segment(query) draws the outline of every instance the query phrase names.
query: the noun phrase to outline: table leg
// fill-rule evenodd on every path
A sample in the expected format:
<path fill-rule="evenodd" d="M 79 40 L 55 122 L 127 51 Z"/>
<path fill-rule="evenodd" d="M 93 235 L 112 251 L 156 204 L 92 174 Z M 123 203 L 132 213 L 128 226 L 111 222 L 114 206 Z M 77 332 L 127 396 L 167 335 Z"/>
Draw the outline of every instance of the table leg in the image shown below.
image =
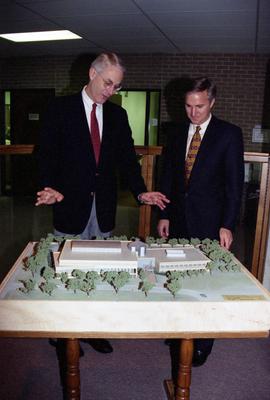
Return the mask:
<path fill-rule="evenodd" d="M 80 400 L 80 378 L 79 361 L 79 357 L 80 347 L 78 339 L 66 339 L 66 400 Z"/>
<path fill-rule="evenodd" d="M 190 398 L 191 371 L 192 367 L 193 346 L 194 346 L 192 339 L 182 339 L 180 344 L 179 361 L 178 374 L 176 388 L 172 380 L 165 380 L 165 387 L 167 394 L 169 400 L 189 400 Z"/>

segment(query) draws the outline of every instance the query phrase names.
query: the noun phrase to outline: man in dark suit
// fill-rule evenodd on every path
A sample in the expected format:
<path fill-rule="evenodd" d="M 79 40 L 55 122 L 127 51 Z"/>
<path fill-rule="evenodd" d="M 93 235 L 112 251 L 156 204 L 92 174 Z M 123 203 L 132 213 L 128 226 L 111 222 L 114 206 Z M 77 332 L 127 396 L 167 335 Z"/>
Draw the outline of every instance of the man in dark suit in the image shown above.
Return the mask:
<path fill-rule="evenodd" d="M 56 234 L 61 235 L 69 234 L 78 235 L 83 239 L 90 239 L 94 237 L 108 237 L 114 228 L 117 202 L 117 170 L 125 174 L 130 188 L 138 202 L 146 204 L 154 204 L 163 209 L 167 201 L 166 197 L 158 192 L 147 192 L 137 160 L 130 128 L 128 122 L 127 114 L 123 108 L 107 101 L 113 94 L 120 90 L 124 72 L 124 68 L 121 61 L 115 53 L 103 53 L 93 61 L 89 70 L 89 82 L 79 94 L 57 98 L 50 107 L 45 118 L 40 140 L 40 163 L 41 189 L 37 194 L 36 205 L 47 204 L 53 204 L 53 222 Z M 107 341 L 95 340 L 94 345 L 97 351 L 106 352 L 113 351 Z"/>
<path fill-rule="evenodd" d="M 160 219 L 158 225 L 158 232 L 161 237 L 165 237 L 211 239 L 217 239 L 223 247 L 229 249 L 233 240 L 233 234 L 240 207 L 244 175 L 243 146 L 242 133 L 240 128 L 232 124 L 216 118 L 211 112 L 215 102 L 216 94 L 216 87 L 209 79 L 204 77 L 191 80 L 188 84 L 185 97 L 185 106 L 188 122 L 171 132 L 164 154 L 164 158 L 160 189 L 170 200 L 168 207 L 160 212 Z M 195 341 L 195 348 L 193 360 L 194 365 L 202 365 L 212 350 L 213 340 Z"/>

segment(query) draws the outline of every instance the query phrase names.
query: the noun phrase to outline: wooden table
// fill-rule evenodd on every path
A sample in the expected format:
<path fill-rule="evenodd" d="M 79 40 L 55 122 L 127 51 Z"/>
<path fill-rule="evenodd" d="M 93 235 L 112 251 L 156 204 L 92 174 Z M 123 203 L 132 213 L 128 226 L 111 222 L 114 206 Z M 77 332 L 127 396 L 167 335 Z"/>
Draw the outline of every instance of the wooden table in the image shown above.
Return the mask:
<path fill-rule="evenodd" d="M 98 291 L 88 298 L 86 294 L 76 295 L 72 293 L 57 291 L 51 297 L 39 291 L 35 291 L 28 295 L 20 293 L 18 280 L 23 278 L 25 273 L 22 269 L 22 260 L 31 254 L 34 243 L 29 243 L 0 286 L 0 337 L 55 338 L 66 338 L 67 376 L 67 398 L 71 400 L 80 400 L 79 345 L 79 338 L 122 338 L 126 339 L 143 338 L 170 338 L 181 339 L 178 379 L 176 389 L 170 380 L 165 382 L 169 399 L 190 400 L 191 368 L 194 338 L 237 338 L 268 337 L 270 328 L 270 295 L 250 273 L 242 265 L 240 272 L 217 272 L 183 280 L 183 287 L 175 299 L 166 291 L 160 293 L 150 292 L 147 299 L 141 292 L 136 293 L 123 290 L 118 293 Z"/>

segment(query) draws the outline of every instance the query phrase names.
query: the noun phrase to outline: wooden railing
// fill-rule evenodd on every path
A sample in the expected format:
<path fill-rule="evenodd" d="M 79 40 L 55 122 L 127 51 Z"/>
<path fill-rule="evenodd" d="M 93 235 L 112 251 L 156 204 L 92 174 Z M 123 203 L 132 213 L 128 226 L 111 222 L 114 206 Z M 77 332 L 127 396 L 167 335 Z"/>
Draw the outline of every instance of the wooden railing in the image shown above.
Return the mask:
<path fill-rule="evenodd" d="M 270 172 L 269 153 L 259 153 L 245 152 L 244 158 L 246 162 L 258 163 L 261 164 L 261 175 L 258 206 L 255 233 L 255 238 L 253 248 L 252 267 L 250 272 L 262 282 L 264 270 L 264 265 L 268 233 L 269 210 L 270 204 L 270 179 L 269 174 Z M 142 172 L 148 192 L 155 189 L 154 178 L 154 168 L 156 157 L 162 153 L 162 146 L 156 146 L 146 147 L 142 146 L 135 146 L 137 155 L 141 155 Z M 144 205 L 140 207 L 138 234 L 139 237 L 144 238 L 150 235 L 151 221 L 151 206 Z M 34 145 L 0 145 L 0 155 L 19 155 L 32 154 L 34 149 Z"/>
<path fill-rule="evenodd" d="M 19 145 L 0 145 L 0 155 L 23 155 L 27 154 L 31 155 L 32 154 L 34 149 L 34 145 L 30 144 L 23 144 Z"/>

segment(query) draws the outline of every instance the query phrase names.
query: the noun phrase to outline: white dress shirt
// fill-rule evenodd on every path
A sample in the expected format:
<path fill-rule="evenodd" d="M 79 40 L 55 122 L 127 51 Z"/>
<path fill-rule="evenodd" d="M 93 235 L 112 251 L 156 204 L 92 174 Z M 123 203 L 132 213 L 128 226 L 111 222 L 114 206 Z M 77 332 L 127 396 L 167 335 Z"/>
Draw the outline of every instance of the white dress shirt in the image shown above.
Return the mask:
<path fill-rule="evenodd" d="M 193 136 L 195 132 L 197 126 L 200 126 L 200 132 L 201 140 L 203 139 L 205 132 L 211 119 L 212 115 L 211 113 L 209 117 L 204 123 L 203 123 L 199 125 L 197 123 L 196 125 L 191 123 L 190 123 L 189 127 L 187 143 L 186 152 L 186 158 L 187 156 L 189 147 Z"/>
<path fill-rule="evenodd" d="M 90 98 L 86 92 L 86 86 L 85 86 L 82 91 L 82 97 L 86 115 L 88 126 L 90 131 L 90 116 L 92 109 L 93 103 L 94 103 L 92 99 Z M 96 116 L 98 123 L 99 127 L 100 139 L 102 139 L 103 119 L 103 105 L 101 104 L 95 103 L 97 104 L 96 111 Z"/>

